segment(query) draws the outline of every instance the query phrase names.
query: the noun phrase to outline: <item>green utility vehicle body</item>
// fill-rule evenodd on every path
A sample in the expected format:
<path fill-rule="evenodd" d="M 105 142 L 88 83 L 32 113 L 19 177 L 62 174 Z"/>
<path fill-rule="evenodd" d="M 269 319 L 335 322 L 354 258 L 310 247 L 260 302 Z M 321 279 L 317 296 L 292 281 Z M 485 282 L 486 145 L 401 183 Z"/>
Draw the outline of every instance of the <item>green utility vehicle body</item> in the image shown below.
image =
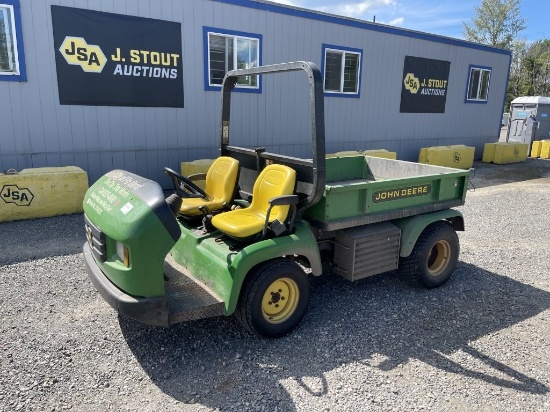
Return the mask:
<path fill-rule="evenodd" d="M 269 164 L 284 164 L 296 171 L 296 194 L 299 200 L 290 219 L 282 231 L 266 225 L 262 238 L 244 240 L 228 236 L 199 219 L 186 219 L 176 214 L 157 183 L 126 171 L 116 170 L 108 173 L 91 186 L 84 199 L 85 226 L 88 240 L 83 249 L 87 271 L 95 287 L 106 301 L 121 313 L 149 325 L 166 326 L 183 321 L 236 313 L 249 330 L 264 336 L 280 336 L 296 326 L 307 306 L 306 272 L 317 277 L 322 273 L 322 256 L 337 273 L 352 281 L 397 269 L 403 261 L 410 272 L 434 262 L 441 266 L 433 272 L 433 283 L 428 266 L 420 278 L 427 277 L 426 286 L 431 287 L 444 283 L 454 268 L 458 254 L 458 240 L 454 231 L 464 229 L 463 214 L 451 208 L 464 204 L 470 171 L 372 157 L 358 156 L 325 159 L 322 81 L 319 70 L 313 63 L 297 62 L 229 72 L 225 77 L 222 92 L 221 155 L 237 159 L 240 165 L 238 193 L 232 205 L 246 208 L 250 203 L 256 176 Z M 230 94 L 239 76 L 305 70 L 310 83 L 313 159 L 299 159 L 268 152 L 263 148 L 251 149 L 229 145 Z M 283 305 L 285 297 L 293 304 L 282 314 L 272 314 L 271 307 Z M 438 241 L 439 226 L 452 233 Z M 269 272 L 270 267 L 285 268 L 280 276 Z M 428 253 L 415 248 L 418 243 L 429 244 Z M 262 287 L 265 276 L 273 277 Z M 264 312 L 256 317 L 253 311 Z"/>
<path fill-rule="evenodd" d="M 322 199 L 306 211 L 305 215 L 327 230 L 335 230 L 351 226 L 351 221 L 355 225 L 366 224 L 386 220 L 391 213 L 400 217 L 404 215 L 425 213 L 463 204 L 466 194 L 468 171 L 374 157 L 356 156 L 352 157 L 330 158 L 326 160 L 326 184 Z"/>

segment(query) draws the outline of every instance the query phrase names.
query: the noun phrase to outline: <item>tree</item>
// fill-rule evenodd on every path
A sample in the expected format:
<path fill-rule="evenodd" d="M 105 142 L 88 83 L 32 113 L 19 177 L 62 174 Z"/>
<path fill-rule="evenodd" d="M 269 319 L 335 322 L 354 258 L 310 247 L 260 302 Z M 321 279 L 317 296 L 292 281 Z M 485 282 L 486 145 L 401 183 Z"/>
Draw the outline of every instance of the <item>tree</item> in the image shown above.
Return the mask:
<path fill-rule="evenodd" d="M 545 96 L 549 95 L 550 91 L 550 40 L 541 40 L 532 44 L 527 50 L 522 60 L 522 64 L 524 69 L 523 84 L 523 88 L 522 93 L 526 95 L 541 95 Z"/>
<path fill-rule="evenodd" d="M 475 6 L 475 15 L 472 19 L 472 26 L 463 21 L 465 39 L 471 41 L 489 45 L 500 48 L 511 49 L 518 33 L 525 29 L 526 25 L 526 20 L 521 16 L 520 9 L 520 0 L 482 0 L 480 6 Z"/>
<path fill-rule="evenodd" d="M 517 97 L 523 95 L 522 89 L 523 91 L 524 69 L 523 60 L 528 48 L 524 40 L 514 40 L 512 47 L 512 55 L 506 101 L 505 106 L 505 110 L 510 107 L 510 102 Z"/>
<path fill-rule="evenodd" d="M 524 41 L 515 41 L 514 44 L 510 72 L 506 103 L 505 108 L 509 108 L 511 101 L 518 96 L 537 95 L 546 96 L 550 96 L 550 39 L 546 39 L 537 41 L 527 46 Z"/>

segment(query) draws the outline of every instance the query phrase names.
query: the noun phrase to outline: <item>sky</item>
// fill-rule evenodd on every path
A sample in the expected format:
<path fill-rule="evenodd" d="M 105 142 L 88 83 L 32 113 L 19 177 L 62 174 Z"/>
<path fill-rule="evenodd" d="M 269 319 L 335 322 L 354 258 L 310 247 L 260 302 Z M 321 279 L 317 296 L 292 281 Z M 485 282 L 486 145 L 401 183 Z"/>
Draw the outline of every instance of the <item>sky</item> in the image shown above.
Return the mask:
<path fill-rule="evenodd" d="M 474 7 L 480 4 L 482 0 L 363 0 L 270 0 L 280 3 L 370 21 L 375 17 L 376 22 L 413 30 L 456 38 L 463 39 L 463 21 L 470 24 L 475 12 Z M 550 0 L 521 0 L 521 16 L 526 19 L 526 29 L 517 36 L 529 43 L 539 40 L 550 38 L 550 25 L 548 21 L 550 14 Z"/>

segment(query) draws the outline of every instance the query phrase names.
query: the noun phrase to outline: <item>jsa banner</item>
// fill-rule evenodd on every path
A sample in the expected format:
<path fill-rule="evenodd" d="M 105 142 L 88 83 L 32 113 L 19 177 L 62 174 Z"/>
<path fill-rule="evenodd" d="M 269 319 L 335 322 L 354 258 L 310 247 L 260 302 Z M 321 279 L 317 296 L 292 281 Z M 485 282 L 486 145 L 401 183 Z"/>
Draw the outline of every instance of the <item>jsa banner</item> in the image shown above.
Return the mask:
<path fill-rule="evenodd" d="M 406 55 L 404 63 L 401 97 L 400 113 L 445 113 L 445 108 L 450 66 L 450 62 L 416 57 Z"/>
<path fill-rule="evenodd" d="M 148 107 L 184 107 L 182 57 L 181 28 L 180 23 L 58 6 L 52 6 L 52 17 L 56 63 L 60 103 L 68 105 L 129 106 Z"/>

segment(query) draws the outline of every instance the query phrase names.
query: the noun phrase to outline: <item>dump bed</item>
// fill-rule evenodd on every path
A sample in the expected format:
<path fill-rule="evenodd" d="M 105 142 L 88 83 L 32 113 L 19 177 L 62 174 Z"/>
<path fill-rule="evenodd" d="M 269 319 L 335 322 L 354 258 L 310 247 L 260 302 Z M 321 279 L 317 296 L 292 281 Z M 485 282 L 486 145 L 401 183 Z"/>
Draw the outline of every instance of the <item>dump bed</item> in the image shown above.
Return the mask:
<path fill-rule="evenodd" d="M 364 156 L 326 158 L 326 185 L 322 199 L 304 212 L 304 217 L 315 227 L 328 231 L 341 229 L 446 209 L 464 204 L 468 181 L 469 171 L 403 161 Z"/>

